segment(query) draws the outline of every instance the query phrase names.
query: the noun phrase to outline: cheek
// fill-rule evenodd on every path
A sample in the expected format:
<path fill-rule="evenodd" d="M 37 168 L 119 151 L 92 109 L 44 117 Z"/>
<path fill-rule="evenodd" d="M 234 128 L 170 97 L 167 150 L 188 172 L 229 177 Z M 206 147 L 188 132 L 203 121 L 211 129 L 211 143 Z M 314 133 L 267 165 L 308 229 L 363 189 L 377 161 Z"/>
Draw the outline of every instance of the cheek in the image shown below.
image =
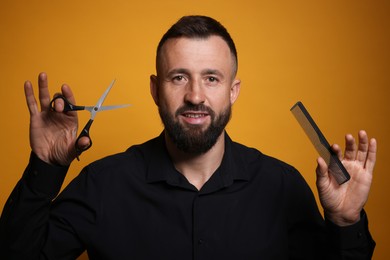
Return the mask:
<path fill-rule="evenodd" d="M 181 99 L 176 95 L 173 93 L 168 94 L 168 93 L 162 91 L 159 96 L 160 97 L 159 100 L 160 108 L 170 113 L 175 113 L 178 108 L 182 105 Z"/>
<path fill-rule="evenodd" d="M 219 113 L 225 111 L 227 107 L 229 107 L 231 104 L 231 97 L 230 92 L 226 92 L 222 93 L 218 93 L 220 94 L 215 93 L 215 95 L 211 96 L 210 101 L 210 106 L 215 112 Z"/>

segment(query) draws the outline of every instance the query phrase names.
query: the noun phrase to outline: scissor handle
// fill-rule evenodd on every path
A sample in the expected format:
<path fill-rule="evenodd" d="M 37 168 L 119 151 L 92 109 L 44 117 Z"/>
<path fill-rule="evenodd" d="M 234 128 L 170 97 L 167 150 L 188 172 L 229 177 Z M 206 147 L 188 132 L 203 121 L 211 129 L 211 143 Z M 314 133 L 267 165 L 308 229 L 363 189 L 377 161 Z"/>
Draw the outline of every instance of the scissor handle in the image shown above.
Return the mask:
<path fill-rule="evenodd" d="M 58 95 L 52 99 L 50 103 L 50 106 L 52 110 L 56 110 L 54 108 L 55 104 L 55 100 L 60 99 L 62 99 L 64 102 L 64 107 L 63 112 L 73 111 L 84 110 L 85 108 L 85 106 L 78 106 L 73 104 L 67 99 L 62 95 Z"/>
<path fill-rule="evenodd" d="M 77 159 L 79 160 L 79 155 L 81 155 L 81 153 L 89 149 L 92 145 L 92 139 L 91 139 L 89 134 L 90 126 L 92 125 L 93 121 L 93 119 L 90 119 L 84 127 L 77 138 L 75 143 L 75 147 L 77 155 Z M 84 148 L 80 148 L 78 145 L 78 141 L 83 137 L 88 137 L 90 141 L 89 145 L 88 146 Z"/>

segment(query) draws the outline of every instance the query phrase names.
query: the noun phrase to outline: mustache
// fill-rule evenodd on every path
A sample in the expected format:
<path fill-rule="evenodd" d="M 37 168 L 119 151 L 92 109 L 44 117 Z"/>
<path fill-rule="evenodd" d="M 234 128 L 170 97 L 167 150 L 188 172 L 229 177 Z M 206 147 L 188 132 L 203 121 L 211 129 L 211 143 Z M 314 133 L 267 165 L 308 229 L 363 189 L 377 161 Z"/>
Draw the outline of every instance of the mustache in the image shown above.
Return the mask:
<path fill-rule="evenodd" d="M 178 108 L 175 114 L 177 116 L 184 113 L 188 111 L 205 112 L 211 116 L 212 118 L 215 116 L 215 112 L 209 107 L 203 104 L 184 104 L 184 105 Z"/>

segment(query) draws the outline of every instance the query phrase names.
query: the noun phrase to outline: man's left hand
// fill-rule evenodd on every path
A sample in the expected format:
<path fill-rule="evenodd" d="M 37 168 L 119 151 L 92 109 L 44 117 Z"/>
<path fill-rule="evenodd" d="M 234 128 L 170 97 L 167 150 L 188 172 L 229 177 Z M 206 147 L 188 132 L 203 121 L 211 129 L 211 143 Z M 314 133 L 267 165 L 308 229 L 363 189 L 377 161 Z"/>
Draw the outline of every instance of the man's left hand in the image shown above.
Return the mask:
<path fill-rule="evenodd" d="M 332 148 L 342 162 L 351 177 L 349 181 L 340 186 L 329 172 L 328 167 L 324 160 L 320 157 L 317 161 L 318 165 L 316 170 L 317 176 L 317 186 L 321 203 L 324 209 L 325 217 L 338 226 L 345 226 L 353 224 L 360 220 L 360 214 L 367 200 L 372 181 L 374 167 L 376 159 L 377 144 L 375 139 L 369 139 L 365 131 L 361 130 L 358 135 L 359 141 L 357 145 L 353 136 L 348 134 L 345 138 L 346 144 L 344 158 L 341 149 L 338 145 L 333 145 Z"/>

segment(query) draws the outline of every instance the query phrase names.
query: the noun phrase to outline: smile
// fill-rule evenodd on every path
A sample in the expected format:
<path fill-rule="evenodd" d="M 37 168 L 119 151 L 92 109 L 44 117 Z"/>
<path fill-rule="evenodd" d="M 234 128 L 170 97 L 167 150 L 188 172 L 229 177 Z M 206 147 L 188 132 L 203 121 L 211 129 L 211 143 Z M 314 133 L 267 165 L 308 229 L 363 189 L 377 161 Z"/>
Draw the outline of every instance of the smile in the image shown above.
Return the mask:
<path fill-rule="evenodd" d="M 199 118 L 207 116 L 207 114 L 203 114 L 202 112 L 202 114 L 196 113 L 197 114 L 192 113 L 190 114 L 182 114 L 186 117 L 191 118 Z"/>

